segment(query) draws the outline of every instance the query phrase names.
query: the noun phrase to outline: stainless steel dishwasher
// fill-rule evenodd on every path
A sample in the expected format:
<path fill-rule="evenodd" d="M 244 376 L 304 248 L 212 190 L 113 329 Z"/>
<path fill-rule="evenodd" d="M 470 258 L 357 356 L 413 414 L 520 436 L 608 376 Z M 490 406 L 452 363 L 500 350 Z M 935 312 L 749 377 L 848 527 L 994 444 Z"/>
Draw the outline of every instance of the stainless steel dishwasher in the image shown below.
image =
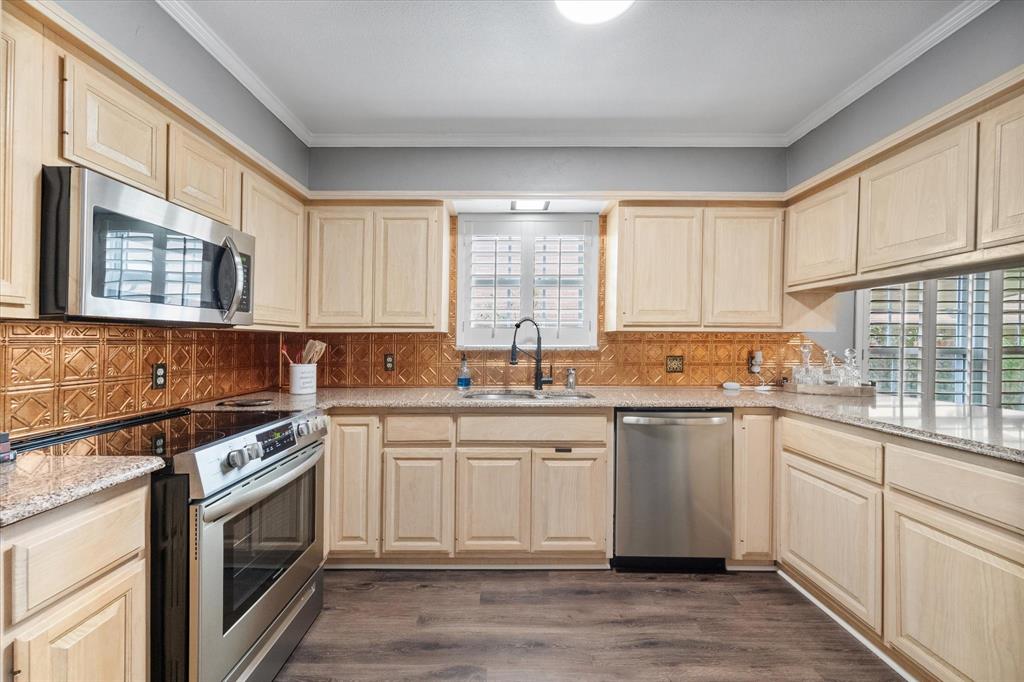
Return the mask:
<path fill-rule="evenodd" d="M 621 567 L 642 564 L 657 564 L 658 560 L 725 559 L 731 555 L 733 506 L 732 485 L 732 413 L 728 411 L 621 411 L 617 414 L 616 435 L 615 564 Z"/>

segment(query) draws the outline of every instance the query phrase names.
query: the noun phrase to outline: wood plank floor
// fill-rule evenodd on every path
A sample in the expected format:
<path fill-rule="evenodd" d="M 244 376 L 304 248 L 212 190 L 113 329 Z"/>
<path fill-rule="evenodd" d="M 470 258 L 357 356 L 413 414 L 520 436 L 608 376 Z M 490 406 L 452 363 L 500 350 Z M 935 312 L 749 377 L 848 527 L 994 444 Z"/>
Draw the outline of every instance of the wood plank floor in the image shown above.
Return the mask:
<path fill-rule="evenodd" d="M 325 608 L 278 677 L 281 682 L 369 679 L 603 680 L 608 679 L 678 680 L 897 680 L 901 679 L 833 621 L 774 573 L 743 573 L 728 575 L 617 573 L 606 571 L 332 571 L 325 574 Z"/>

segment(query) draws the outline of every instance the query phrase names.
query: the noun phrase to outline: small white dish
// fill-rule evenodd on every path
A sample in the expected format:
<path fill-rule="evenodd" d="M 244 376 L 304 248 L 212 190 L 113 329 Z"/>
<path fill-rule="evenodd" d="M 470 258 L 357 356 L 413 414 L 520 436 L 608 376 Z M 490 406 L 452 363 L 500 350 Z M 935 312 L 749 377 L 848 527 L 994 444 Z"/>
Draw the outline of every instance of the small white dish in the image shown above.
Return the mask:
<path fill-rule="evenodd" d="M 727 381 L 722 384 L 722 388 L 727 391 L 738 391 L 741 389 L 741 385 L 737 382 L 731 381 Z"/>

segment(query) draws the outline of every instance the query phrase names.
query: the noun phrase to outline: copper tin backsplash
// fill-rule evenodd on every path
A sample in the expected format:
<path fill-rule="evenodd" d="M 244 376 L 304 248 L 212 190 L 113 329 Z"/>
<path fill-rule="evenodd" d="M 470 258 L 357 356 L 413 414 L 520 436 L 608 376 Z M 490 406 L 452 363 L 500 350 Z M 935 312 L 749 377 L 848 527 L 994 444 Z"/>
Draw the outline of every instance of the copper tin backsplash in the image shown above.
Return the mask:
<path fill-rule="evenodd" d="M 176 329 L 119 325 L 0 322 L 0 368 L 4 380 L 0 386 L 0 425 L 15 438 L 27 435 L 160 410 L 278 385 L 277 333 Z M 168 364 L 168 384 L 164 390 L 150 389 L 152 364 L 161 362 Z"/>
<path fill-rule="evenodd" d="M 759 380 L 747 371 L 747 357 L 752 350 L 764 351 L 762 375 L 769 383 L 778 379 L 786 369 L 800 363 L 799 346 L 807 340 L 802 334 L 789 332 L 738 333 L 684 332 L 668 333 L 599 331 L 597 351 L 551 351 L 544 354 L 545 373 L 549 362 L 553 364 L 555 384 L 564 384 L 567 369 L 575 366 L 579 385 L 713 386 L 731 380 L 749 385 Z M 327 341 L 328 351 L 318 367 L 318 385 L 326 387 L 410 386 L 454 386 L 462 352 L 456 349 L 456 225 L 454 217 L 451 228 L 449 333 L 349 333 L 309 334 L 287 333 L 282 336 L 293 357 L 310 337 Z M 474 385 L 528 385 L 532 383 L 532 361 L 524 357 L 519 366 L 509 367 L 507 351 L 467 351 Z M 604 329 L 606 226 L 602 217 L 600 231 L 599 311 L 598 330 Z M 664 361 L 668 355 L 684 355 L 684 372 L 667 374 Z M 395 370 L 383 371 L 383 356 L 387 352 L 395 355 Z M 281 365 L 281 385 L 288 384 L 287 366 Z M 815 348 L 815 357 L 820 360 L 820 349 Z"/>

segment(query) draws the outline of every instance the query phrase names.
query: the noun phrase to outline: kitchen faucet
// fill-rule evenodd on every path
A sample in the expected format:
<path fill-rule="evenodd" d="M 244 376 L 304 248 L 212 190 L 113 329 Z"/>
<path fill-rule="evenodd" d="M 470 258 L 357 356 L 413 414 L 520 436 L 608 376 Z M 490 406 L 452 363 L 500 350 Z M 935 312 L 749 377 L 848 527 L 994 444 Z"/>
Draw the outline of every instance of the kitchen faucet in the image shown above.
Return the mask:
<path fill-rule="evenodd" d="M 521 352 L 535 360 L 534 379 L 534 390 L 542 390 L 544 385 L 553 383 L 553 377 L 549 375 L 545 377 L 542 371 L 542 344 L 539 326 L 532 318 L 525 317 L 515 324 L 509 362 L 513 366 L 518 364 L 517 352 Z M 536 348 L 535 355 L 518 348 L 516 344 L 516 337 L 521 325 L 527 321 L 533 324 L 537 332 Z"/>

